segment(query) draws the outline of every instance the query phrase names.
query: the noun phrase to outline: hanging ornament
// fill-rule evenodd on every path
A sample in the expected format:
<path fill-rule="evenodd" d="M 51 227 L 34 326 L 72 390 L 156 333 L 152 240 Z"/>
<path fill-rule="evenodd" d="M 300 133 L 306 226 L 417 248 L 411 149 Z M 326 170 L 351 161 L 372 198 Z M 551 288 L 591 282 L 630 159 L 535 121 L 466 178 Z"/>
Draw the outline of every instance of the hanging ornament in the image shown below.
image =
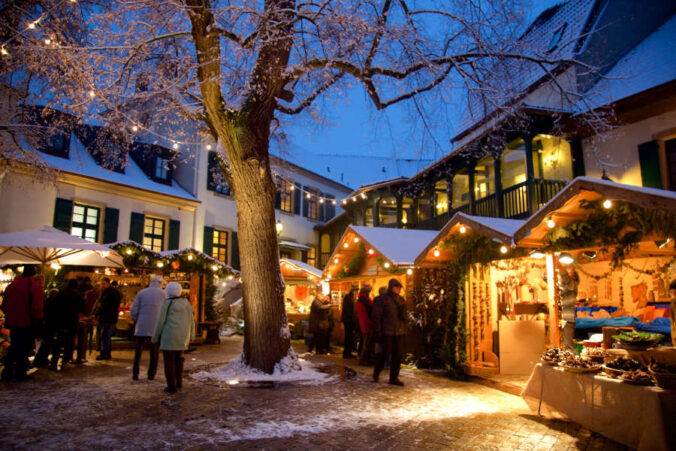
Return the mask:
<path fill-rule="evenodd" d="M 171 266 L 174 270 L 178 270 L 180 266 L 180 263 L 177 261 L 173 261 L 171 262 Z"/>

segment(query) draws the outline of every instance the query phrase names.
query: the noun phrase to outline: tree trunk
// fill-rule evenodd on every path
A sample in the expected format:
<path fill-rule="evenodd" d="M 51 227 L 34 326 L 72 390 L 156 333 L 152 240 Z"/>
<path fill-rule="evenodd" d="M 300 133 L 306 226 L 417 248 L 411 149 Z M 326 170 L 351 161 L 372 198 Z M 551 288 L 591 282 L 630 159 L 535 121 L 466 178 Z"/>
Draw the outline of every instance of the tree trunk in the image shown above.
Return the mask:
<path fill-rule="evenodd" d="M 251 367 L 259 369 L 267 373 L 272 373 L 275 364 L 287 355 L 290 345 L 284 301 L 284 287 L 279 264 L 279 255 L 275 225 L 274 199 L 275 187 L 268 167 L 259 167 L 259 161 L 253 159 L 244 162 L 240 171 L 233 171 L 238 218 L 238 230 L 243 287 L 245 329 L 243 354 L 245 360 Z"/>
<path fill-rule="evenodd" d="M 288 354 L 290 343 L 284 301 L 284 287 L 281 274 L 275 224 L 274 198 L 276 189 L 271 173 L 268 147 L 271 125 L 274 115 L 277 97 L 284 87 L 284 71 L 288 62 L 293 36 L 292 15 L 294 0 L 267 0 L 265 6 L 271 23 L 286 25 L 271 27 L 266 42 L 261 48 L 250 76 L 250 91 L 243 94 L 245 101 L 234 110 L 226 109 L 220 88 L 220 36 L 212 30 L 215 22 L 208 0 L 186 0 L 199 67 L 197 72 L 209 127 L 224 148 L 231 172 L 226 177 L 234 192 L 238 215 L 238 230 L 243 288 L 245 331 L 243 357 L 247 365 L 271 374 L 275 365 Z"/>

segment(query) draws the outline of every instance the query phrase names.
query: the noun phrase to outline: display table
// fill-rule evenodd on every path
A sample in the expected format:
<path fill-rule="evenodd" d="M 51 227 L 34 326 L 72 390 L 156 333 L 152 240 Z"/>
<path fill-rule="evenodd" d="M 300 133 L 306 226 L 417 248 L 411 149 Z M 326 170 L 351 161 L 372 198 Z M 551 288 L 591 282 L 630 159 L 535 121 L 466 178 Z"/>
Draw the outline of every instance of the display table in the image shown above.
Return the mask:
<path fill-rule="evenodd" d="M 559 367 L 537 364 L 534 369 L 527 385 L 521 395 L 532 410 L 542 415 L 570 419 L 589 429 L 628 446 L 642 450 L 663 450 L 676 449 L 676 391 L 629 384 L 597 374 L 568 372 Z"/>

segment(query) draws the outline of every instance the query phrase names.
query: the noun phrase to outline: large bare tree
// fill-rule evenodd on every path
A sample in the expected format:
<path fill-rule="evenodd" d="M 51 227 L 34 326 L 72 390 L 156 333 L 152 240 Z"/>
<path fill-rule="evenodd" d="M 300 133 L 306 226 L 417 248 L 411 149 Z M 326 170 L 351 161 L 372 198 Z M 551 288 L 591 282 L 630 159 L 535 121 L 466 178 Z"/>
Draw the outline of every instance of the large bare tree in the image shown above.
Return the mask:
<path fill-rule="evenodd" d="M 268 373 L 289 353 L 290 345 L 283 299 L 283 282 L 279 271 L 274 209 L 275 183 L 270 167 L 269 146 L 272 131 L 282 123 L 280 116 L 313 113 L 320 95 L 335 95 L 361 84 L 377 110 L 411 99 L 448 100 L 448 88 L 463 86 L 478 95 L 489 108 L 505 108 L 511 95 L 521 88 L 508 77 L 495 75 L 524 70 L 557 79 L 561 67 L 572 67 L 576 62 L 517 38 L 522 7 L 517 0 L 485 1 L 447 0 L 188 0 L 18 0 L 5 5 L 0 16 L 0 73 L 7 93 L 21 104 L 45 104 L 85 121 L 102 120 L 131 139 L 137 134 L 185 149 L 205 150 L 187 124 L 202 123 L 201 134 L 218 142 L 224 154 L 220 163 L 237 205 L 245 313 L 244 361 Z M 556 81 L 564 105 L 577 102 L 574 88 Z M 4 117 L 5 130 L 20 131 L 19 119 Z M 22 153 L 4 151 L 2 157 L 17 158 Z M 459 108 L 461 102 L 451 99 L 450 107 Z"/>

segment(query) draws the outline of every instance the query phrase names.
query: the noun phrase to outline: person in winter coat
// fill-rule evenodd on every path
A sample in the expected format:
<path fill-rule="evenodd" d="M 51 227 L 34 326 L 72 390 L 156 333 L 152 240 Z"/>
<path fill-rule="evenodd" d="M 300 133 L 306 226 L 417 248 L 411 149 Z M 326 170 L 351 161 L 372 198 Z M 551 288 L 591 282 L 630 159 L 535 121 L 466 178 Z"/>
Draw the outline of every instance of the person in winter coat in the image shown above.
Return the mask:
<path fill-rule="evenodd" d="M 84 303 L 84 312 L 80 317 L 78 328 L 78 333 L 77 358 L 75 363 L 80 364 L 86 362 L 87 343 L 91 341 L 93 337 L 93 329 L 96 324 L 96 320 L 93 314 L 94 308 L 100 295 L 99 291 L 96 287 L 92 286 L 91 281 L 89 277 L 85 277 L 80 288 L 81 293 L 83 293 Z"/>
<path fill-rule="evenodd" d="M 44 302 L 43 315 L 43 324 L 44 324 L 42 341 L 33 362 L 35 366 L 43 366 L 45 367 L 49 365 L 49 355 L 53 353 L 58 329 L 58 313 L 55 308 L 56 306 L 55 301 L 59 290 L 53 289 L 50 290 L 48 295 Z"/>
<path fill-rule="evenodd" d="M 109 278 L 102 278 L 101 285 L 102 290 L 97 317 L 101 331 L 101 353 L 95 360 L 111 360 L 112 337 L 118 318 L 121 299 L 121 294 L 116 288 L 112 287 Z"/>
<path fill-rule="evenodd" d="M 344 343 L 343 358 L 352 358 L 356 357 L 352 353 L 355 347 L 354 339 L 355 337 L 356 327 L 358 327 L 358 321 L 355 312 L 355 298 L 358 289 L 357 285 L 352 285 L 351 289 L 345 296 L 342 301 L 341 322 L 343 323 L 345 336 L 344 337 Z"/>
<path fill-rule="evenodd" d="M 75 335 L 78 327 L 79 315 L 84 313 L 84 300 L 78 289 L 78 283 L 76 279 L 70 279 L 66 287 L 58 293 L 53 301 L 54 305 L 51 308 L 56 316 L 56 341 L 52 355 L 50 369 L 54 370 L 58 370 L 58 363 L 61 352 L 63 351 L 62 366 L 71 361 L 73 356 Z"/>
<path fill-rule="evenodd" d="M 372 322 L 374 339 L 381 344 L 382 351 L 378 358 L 374 370 L 373 379 L 376 383 L 387 359 L 391 356 L 389 384 L 403 386 L 403 384 L 399 379 L 400 364 L 402 359 L 402 340 L 406 330 L 406 308 L 404 298 L 399 295 L 402 285 L 398 280 L 393 278 L 388 282 L 388 292 L 383 296 L 378 297 L 374 304 L 372 315 Z"/>
<path fill-rule="evenodd" d="M 43 317 L 43 289 L 40 281 L 34 279 L 36 272 L 34 265 L 25 265 L 22 274 L 6 287 L 3 308 L 5 319 L 5 326 L 10 329 L 10 345 L 5 360 L 5 367 L 2 373 L 2 380 L 7 381 L 13 380 L 22 381 L 27 379 L 27 371 L 29 367 L 29 355 L 33 348 L 35 337 L 31 326 L 37 321 L 41 321 Z"/>
<path fill-rule="evenodd" d="M 136 346 L 134 359 L 132 376 L 133 380 L 138 380 L 140 360 L 143 348 L 150 340 L 153 334 L 159 311 L 163 302 L 166 298 L 166 292 L 161 288 L 164 280 L 160 275 L 152 276 L 150 286 L 138 292 L 133 302 L 130 312 L 131 319 L 135 322 L 135 330 Z M 148 379 L 153 380 L 157 370 L 159 351 L 158 344 L 150 342 L 150 360 L 148 370 Z"/>
<path fill-rule="evenodd" d="M 184 351 L 188 349 L 190 340 L 194 336 L 195 328 L 193 316 L 193 310 L 188 300 L 180 296 L 182 291 L 181 286 L 175 282 L 170 282 L 166 288 L 167 299 L 165 299 L 159 311 L 152 338 L 152 343 L 159 343 L 159 348 L 163 353 L 165 375 L 167 383 L 166 393 L 174 393 L 182 387 L 182 377 L 184 360 L 182 355 Z"/>
<path fill-rule="evenodd" d="M 318 292 L 311 306 L 309 324 L 309 329 L 312 335 L 309 345 L 308 351 L 311 352 L 315 349 L 317 354 L 329 353 L 330 349 L 329 342 L 331 329 L 332 317 L 331 302 L 322 294 Z"/>
<path fill-rule="evenodd" d="M 365 283 L 362 287 L 359 293 L 357 303 L 357 314 L 359 322 L 359 326 L 363 337 L 364 337 L 364 342 L 360 356 L 359 363 L 361 365 L 368 365 L 372 363 L 373 357 L 373 345 L 371 319 L 373 303 L 370 297 L 371 286 Z"/>

